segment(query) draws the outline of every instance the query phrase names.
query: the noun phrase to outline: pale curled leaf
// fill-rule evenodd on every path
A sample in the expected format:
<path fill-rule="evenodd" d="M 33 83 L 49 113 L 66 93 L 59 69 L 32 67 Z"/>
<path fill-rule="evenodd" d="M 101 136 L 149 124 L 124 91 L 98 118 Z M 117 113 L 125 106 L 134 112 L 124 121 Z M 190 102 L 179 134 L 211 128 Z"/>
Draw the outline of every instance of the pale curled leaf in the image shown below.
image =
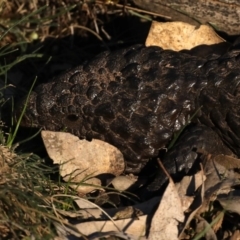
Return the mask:
<path fill-rule="evenodd" d="M 239 240 L 240 238 L 240 230 L 235 230 L 233 234 L 230 239 L 231 240 Z"/>
<path fill-rule="evenodd" d="M 189 208 L 192 203 L 194 199 L 194 193 L 203 183 L 204 180 L 205 182 L 206 177 L 207 176 L 203 175 L 202 171 L 199 171 L 199 172 L 195 174 L 192 176 L 185 176 L 181 181 L 181 182 L 175 184 L 177 190 L 182 202 L 183 211 L 185 211 Z"/>
<path fill-rule="evenodd" d="M 213 160 L 220 164 L 221 165 L 225 168 L 227 169 L 225 170 L 233 170 L 233 169 L 235 170 L 240 169 L 240 162 L 238 158 L 235 158 L 231 156 L 221 154 L 216 156 L 215 156 Z"/>
<path fill-rule="evenodd" d="M 89 201 L 84 198 L 78 198 L 74 199 L 75 202 L 80 209 L 95 209 L 96 207 L 96 205 L 90 201 Z"/>
<path fill-rule="evenodd" d="M 119 191 L 125 191 L 131 187 L 132 185 L 136 183 L 137 179 L 131 178 L 127 176 L 118 176 L 114 178 L 111 183 L 115 189 L 117 189 Z"/>
<path fill-rule="evenodd" d="M 73 175 L 73 178 L 66 176 L 68 177 L 63 177 L 64 180 L 68 182 L 69 181 L 71 181 L 71 185 L 70 183 L 69 185 L 70 187 L 75 190 L 81 195 L 84 195 L 91 192 L 95 191 L 97 189 L 101 189 L 103 192 L 103 188 L 101 186 L 101 180 L 97 178 L 94 177 L 89 179 L 84 180 L 84 181 L 80 179 L 78 175 L 76 176 Z M 73 182 L 77 182 L 77 184 L 72 183 Z"/>
<path fill-rule="evenodd" d="M 112 174 L 116 176 L 120 175 L 123 171 L 125 166 L 123 156 L 121 152 L 113 146 L 105 142 L 95 139 L 90 142 L 85 140 L 79 140 L 79 138 L 69 133 L 61 132 L 43 131 L 41 132 L 43 141 L 49 156 L 55 164 L 60 164 L 60 174 L 64 179 L 65 181 L 69 181 L 78 183 L 82 181 L 87 178 L 107 173 Z"/>
<path fill-rule="evenodd" d="M 87 237 L 83 238 L 82 235 L 85 231 L 83 228 L 83 232 L 80 233 L 78 229 L 73 229 L 73 231 L 70 227 L 66 227 L 58 223 L 54 223 L 55 226 L 58 234 L 58 238 L 54 238 L 54 240 L 62 240 L 81 239 L 95 240 L 104 239 L 116 239 L 135 240 L 147 240 L 145 236 L 141 236 L 137 231 L 133 234 L 127 232 L 123 232 L 114 230 L 106 231 L 102 231 L 94 232 L 88 235 Z M 91 230 L 93 225 L 89 224 L 90 225 L 90 229 L 88 230 Z M 97 227 L 100 224 L 96 224 Z M 106 227 L 109 228 L 109 226 Z"/>
<path fill-rule="evenodd" d="M 204 44 L 209 45 L 218 43 L 223 42 L 223 39 L 218 36 L 210 26 L 206 25 L 202 25 L 198 28 L 190 24 L 182 22 L 169 22 L 163 23 L 157 22 L 153 22 L 147 38 L 145 45 L 148 46 L 158 46 L 164 49 L 169 49 L 173 50 L 178 51 L 185 49 L 191 49 L 196 46 Z"/>
<path fill-rule="evenodd" d="M 236 182 L 237 180 L 234 173 L 231 169 L 231 167 L 229 171 L 224 165 L 222 165 L 224 158 L 226 161 L 230 161 L 230 159 L 234 160 L 234 158 L 230 157 L 225 158 L 226 156 L 222 158 L 223 157 L 219 155 L 215 156 L 210 155 L 205 157 L 205 164 L 204 171 L 207 178 L 204 184 L 205 186 L 205 197 L 209 202 L 212 197 L 212 196 L 216 196 L 216 194 L 224 193 L 228 193 Z M 232 165 L 231 162 L 230 165 Z"/>
<path fill-rule="evenodd" d="M 217 240 L 217 237 L 212 228 L 210 224 L 203 218 L 199 216 L 198 215 L 197 220 L 198 220 L 196 225 L 196 229 L 195 229 L 197 237 L 199 234 L 199 237 L 198 238 L 196 237 L 198 240 L 200 237 L 201 236 L 205 236 L 203 237 L 207 240 Z"/>
<path fill-rule="evenodd" d="M 114 221 L 114 224 L 111 220 L 105 221 L 98 221 L 84 222 L 80 222 L 73 225 L 83 234 L 87 236 L 94 233 L 98 232 L 102 232 L 117 231 L 120 229 L 124 231 L 124 233 L 131 234 L 137 237 L 135 238 L 138 239 L 138 237 L 145 236 L 145 228 L 147 217 L 147 215 L 143 215 L 145 216 L 140 216 L 139 219 L 131 219 L 133 218 L 127 219 L 123 219 Z"/>
<path fill-rule="evenodd" d="M 69 216 L 69 214 L 71 214 L 71 217 L 74 218 L 81 217 L 82 219 L 95 220 L 99 219 L 102 220 L 109 220 L 108 216 L 103 213 L 106 212 L 109 216 L 113 218 L 119 216 L 118 212 L 123 212 L 128 207 L 110 208 L 96 208 L 92 203 L 86 204 L 88 205 L 85 204 L 86 200 L 81 198 L 75 200 L 76 204 L 80 207 L 80 210 L 76 211 L 75 210 L 74 213 L 65 213 L 60 212 L 64 215 Z M 132 215 L 136 214 L 135 217 L 140 213 L 140 215 L 146 215 L 151 214 L 160 201 L 160 197 L 155 197 L 145 202 L 130 206 L 136 210 L 134 214 Z"/>
<path fill-rule="evenodd" d="M 240 191 L 238 190 L 234 190 L 226 194 L 219 194 L 217 197 L 217 199 L 223 208 L 225 210 L 231 212 L 238 213 L 236 214 L 240 215 Z"/>
<path fill-rule="evenodd" d="M 204 183 L 205 176 L 203 173 L 203 169 L 200 169 L 202 170 L 198 173 L 196 174 L 200 174 L 202 183 L 200 187 L 200 191 L 197 192 L 197 196 L 196 194 L 195 197 L 190 209 L 187 210 L 189 211 L 185 213 L 185 219 L 184 224 L 182 227 L 181 231 L 179 235 L 179 239 L 185 239 L 185 231 L 194 217 L 197 215 L 199 211 L 202 207 L 204 199 L 205 186 Z M 200 176 L 196 177 L 199 178 L 199 177 Z"/>
<path fill-rule="evenodd" d="M 181 200 L 179 196 L 176 188 L 172 180 L 170 180 L 167 188 L 163 196 L 158 208 L 155 213 L 152 219 L 150 231 L 149 236 L 149 240 L 159 240 L 172 239 L 170 240 L 178 239 L 178 225 L 179 223 L 184 221 L 184 214 L 183 212 Z"/>

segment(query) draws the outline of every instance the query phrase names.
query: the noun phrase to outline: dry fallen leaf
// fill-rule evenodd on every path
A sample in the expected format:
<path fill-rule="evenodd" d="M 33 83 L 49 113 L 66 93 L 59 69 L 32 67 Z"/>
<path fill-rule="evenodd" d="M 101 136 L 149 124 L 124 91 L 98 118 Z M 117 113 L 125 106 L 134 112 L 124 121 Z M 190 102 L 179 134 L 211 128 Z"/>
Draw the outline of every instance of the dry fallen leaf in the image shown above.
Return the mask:
<path fill-rule="evenodd" d="M 104 190 L 101 186 L 101 180 L 97 178 L 93 177 L 94 178 L 87 179 L 83 181 L 80 180 L 81 183 L 75 184 L 72 183 L 78 181 L 78 177 L 80 176 L 74 176 L 73 174 L 74 177 L 70 179 L 68 177 L 64 178 L 62 178 L 66 181 L 71 181 L 71 185 L 70 183 L 69 185 L 70 187 L 78 192 L 80 196 L 95 191 L 97 189 L 101 189 L 102 191 Z"/>
<path fill-rule="evenodd" d="M 181 200 L 179 196 L 176 188 L 172 180 L 170 179 L 167 189 L 165 191 L 161 201 L 158 208 L 155 213 L 152 219 L 150 231 L 148 240 L 162 240 L 169 239 L 174 240 L 174 239 L 178 240 L 178 225 L 179 223 L 184 221 L 184 214 L 183 212 Z"/>
<path fill-rule="evenodd" d="M 82 229 L 78 225 L 78 227 L 73 229 L 68 226 L 62 226 L 64 225 L 58 223 L 54 223 L 58 235 L 60 237 L 53 240 L 59 240 L 80 239 L 87 239 L 91 240 L 96 239 L 115 239 L 136 240 L 148 240 L 141 233 L 141 231 L 139 231 L 139 226 L 134 224 L 130 227 L 126 226 L 127 227 L 124 227 L 130 229 L 125 232 L 121 231 L 118 230 L 118 226 L 117 224 L 125 224 L 125 220 L 119 220 L 116 225 L 110 224 L 113 222 L 108 222 L 106 226 L 104 224 L 103 227 L 101 222 L 89 223 L 91 224 L 85 223 Z M 84 237 L 83 234 L 89 230 L 93 232 L 89 235 L 91 236 Z M 95 231 L 96 228 L 101 228 L 101 231 Z M 145 217 L 140 217 L 143 219 L 140 221 L 146 221 Z M 109 229 L 109 231 L 104 231 L 105 229 Z M 134 231 L 134 234 L 130 233 Z M 111 230 L 113 229 L 117 229 L 117 230 Z"/>
<path fill-rule="evenodd" d="M 210 26 L 206 25 L 200 25 L 199 29 L 192 25 L 182 22 L 168 22 L 164 23 L 158 22 L 152 22 L 152 25 L 145 43 L 146 46 L 158 46 L 164 49 L 171 49 L 177 51 L 185 49 L 191 49 L 196 46 L 204 44 L 208 45 L 217 43 L 224 42 L 224 40 L 218 36 Z"/>
<path fill-rule="evenodd" d="M 200 184 L 201 186 L 199 190 L 195 196 L 190 208 L 186 213 L 185 211 L 185 220 L 180 233 L 179 235 L 179 239 L 186 239 L 185 234 L 185 229 L 187 229 L 189 225 L 192 220 L 198 213 L 199 209 L 201 209 L 203 203 L 204 197 L 205 188 L 204 183 L 205 176 L 203 173 L 203 169 L 200 169 L 202 170 L 198 173 L 197 174 L 197 178 L 201 178 L 200 182 L 201 181 L 202 183 Z"/>
<path fill-rule="evenodd" d="M 224 209 L 224 210 L 228 211 L 238 213 L 239 205 L 238 203 L 240 194 L 235 190 L 231 189 L 236 183 L 235 175 L 232 170 L 229 171 L 226 167 L 220 164 L 224 163 L 226 166 L 224 159 L 231 161 L 227 166 L 231 169 L 235 167 L 239 165 L 235 158 L 229 157 L 223 155 L 219 156 L 206 155 L 203 162 L 205 163 L 204 170 L 204 174 L 206 177 L 206 179 L 202 185 L 201 190 L 201 198 L 198 191 L 190 210 L 190 211 L 186 213 L 186 220 L 184 224 L 185 225 L 180 235 L 180 239 L 185 239 L 184 234 L 184 230 L 189 224 L 194 217 L 197 222 L 195 232 L 201 235 L 203 230 L 207 227 L 208 229 L 205 236 L 206 239 L 216 239 L 215 233 L 222 227 L 222 222 L 224 215 L 224 211 L 223 211 L 218 214 L 213 216 L 211 224 L 211 228 L 207 221 L 201 218 L 201 214 L 205 212 L 210 209 L 210 203 L 216 199 L 217 199 Z"/>
<path fill-rule="evenodd" d="M 230 240 L 239 240 L 240 238 L 240 230 L 235 230 L 233 234 L 229 239 Z"/>
<path fill-rule="evenodd" d="M 96 208 L 96 204 L 90 203 L 86 206 L 86 199 L 79 198 L 74 200 L 77 205 L 79 206 L 80 210 L 77 211 L 77 210 L 72 213 L 71 213 L 71 217 L 74 218 L 81 217 L 81 219 L 90 220 L 88 221 L 95 220 L 109 220 L 108 216 L 103 213 L 103 209 L 111 218 L 118 217 L 120 217 L 120 213 L 126 212 L 126 208 L 128 208 L 129 207 L 109 208 Z M 132 206 L 130 207 L 136 210 L 138 210 L 134 212 L 138 215 L 136 216 L 143 215 L 147 215 L 153 212 L 153 211 L 158 204 L 160 200 L 160 197 L 155 197 L 147 201 Z M 65 215 L 70 216 L 67 212 L 62 215 Z"/>
<path fill-rule="evenodd" d="M 140 203 L 129 207 L 113 208 L 112 209 L 106 208 L 107 209 L 96 208 L 96 204 L 92 203 L 85 199 L 76 197 L 74 200 L 81 209 L 73 212 L 58 210 L 58 213 L 62 215 L 62 216 L 71 217 L 72 229 L 78 230 L 83 234 L 88 235 L 89 240 L 89 235 L 96 234 L 99 238 L 99 234 L 106 234 L 113 231 L 119 231 L 120 234 L 124 234 L 125 236 L 130 235 L 132 240 L 137 239 L 145 239 L 144 234 L 145 236 L 146 220 L 148 216 L 152 212 L 159 203 L 160 197 L 156 197 L 149 200 L 143 203 Z M 68 226 L 64 226 L 64 230 L 63 228 L 57 229 L 63 233 L 61 234 L 68 233 L 65 231 L 69 231 Z M 78 236 L 77 233 L 72 232 L 73 236 Z M 115 221 L 111 221 L 110 218 L 115 219 Z M 105 221 L 98 221 L 100 220 L 107 220 Z"/>
<path fill-rule="evenodd" d="M 181 181 L 181 182 L 175 184 L 177 190 L 182 202 L 183 211 L 187 210 L 190 206 L 192 203 L 194 199 L 194 193 L 203 183 L 204 180 L 205 182 L 206 177 L 207 176 L 203 175 L 202 171 L 199 171 L 199 172 L 192 176 L 185 176 Z"/>
<path fill-rule="evenodd" d="M 199 216 L 197 218 L 196 228 L 195 231 L 196 231 L 195 235 L 196 239 L 199 239 L 202 234 L 203 234 L 204 238 L 207 240 L 217 240 L 217 237 L 212 228 L 210 224 L 203 218 Z M 205 232 L 205 234 L 202 233 Z M 198 235 L 199 233 L 199 237 Z"/>
<path fill-rule="evenodd" d="M 240 163 L 239 159 L 231 156 L 221 154 L 219 155 L 218 155 L 214 157 L 214 161 L 215 161 L 221 165 L 228 170 L 235 170 L 240 169 Z M 236 177 L 239 177 L 239 175 L 237 172 L 235 173 Z"/>
<path fill-rule="evenodd" d="M 145 216 L 140 216 L 139 219 L 131 219 L 133 218 L 126 219 L 116 220 L 113 222 L 109 220 L 107 221 L 97 221 L 85 222 L 79 223 L 74 225 L 81 233 L 87 236 L 94 233 L 99 232 L 119 231 L 120 230 L 124 231 L 124 233 L 129 234 L 136 236 L 136 239 L 140 239 L 138 238 L 145 235 L 145 228 L 147 217 L 147 215 L 143 215 Z"/>
<path fill-rule="evenodd" d="M 232 187 L 236 182 L 237 180 L 233 170 L 230 167 L 229 171 L 224 165 L 222 165 L 224 158 L 227 162 L 235 159 L 231 157 L 223 158 L 219 155 L 215 156 L 210 155 L 205 157 L 206 164 L 205 165 L 204 170 L 205 174 L 207 177 L 205 183 L 204 182 L 205 188 L 205 199 L 208 201 L 212 200 L 211 201 L 215 199 L 217 194 L 226 194 L 231 191 Z M 235 160 L 231 163 L 226 165 L 232 166 L 233 168 Z"/>
<path fill-rule="evenodd" d="M 115 175 L 116 176 L 120 175 L 124 170 L 124 159 L 122 153 L 118 149 L 111 145 L 103 141 L 94 139 L 90 142 L 86 140 L 79 140 L 79 138 L 69 133 L 61 132 L 43 131 L 41 132 L 43 141 L 49 156 L 55 164 L 60 164 L 60 174 L 64 179 L 65 181 L 69 181 L 79 183 L 84 179 L 106 173 Z"/>
<path fill-rule="evenodd" d="M 136 183 L 137 179 L 131 178 L 127 176 L 118 176 L 114 178 L 111 182 L 111 183 L 115 189 L 122 192 L 122 191 L 126 191 L 128 189 L 134 184 Z"/>
<path fill-rule="evenodd" d="M 217 200 L 223 208 L 224 210 L 235 213 L 239 215 L 240 215 L 240 191 L 238 190 L 233 190 L 227 194 L 220 194 L 217 196 Z"/>
<path fill-rule="evenodd" d="M 138 209 L 133 207 L 134 206 L 129 206 L 125 208 L 121 210 L 120 210 L 112 217 L 114 220 L 125 219 L 129 218 L 138 219 L 138 217 L 143 215 L 143 211 L 142 213 L 141 210 Z"/>

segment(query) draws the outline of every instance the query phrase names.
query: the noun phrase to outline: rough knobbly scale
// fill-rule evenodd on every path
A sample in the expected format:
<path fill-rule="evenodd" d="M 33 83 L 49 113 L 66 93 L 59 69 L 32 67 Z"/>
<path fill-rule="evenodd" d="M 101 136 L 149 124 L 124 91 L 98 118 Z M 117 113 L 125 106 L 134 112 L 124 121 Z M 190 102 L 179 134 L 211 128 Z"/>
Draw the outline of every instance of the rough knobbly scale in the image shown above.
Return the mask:
<path fill-rule="evenodd" d="M 111 53 L 106 51 L 89 62 L 54 78 L 51 82 L 38 86 L 31 95 L 22 125 L 29 126 L 43 127 L 48 130 L 58 130 L 66 129 L 78 136 L 90 140 L 94 138 L 100 139 L 110 143 L 118 148 L 123 153 L 127 163 L 126 171 L 138 172 L 149 158 L 157 156 L 160 149 L 168 144 L 174 133 L 184 126 L 192 115 L 201 107 L 195 120 L 213 129 L 221 138 L 236 154 L 240 156 L 240 89 L 239 85 L 240 75 L 240 53 L 236 48 L 221 56 L 214 55 L 203 58 L 192 56 L 190 52 L 176 52 L 155 47 L 146 47 L 138 45 Z M 23 103 L 17 109 L 21 112 Z"/>

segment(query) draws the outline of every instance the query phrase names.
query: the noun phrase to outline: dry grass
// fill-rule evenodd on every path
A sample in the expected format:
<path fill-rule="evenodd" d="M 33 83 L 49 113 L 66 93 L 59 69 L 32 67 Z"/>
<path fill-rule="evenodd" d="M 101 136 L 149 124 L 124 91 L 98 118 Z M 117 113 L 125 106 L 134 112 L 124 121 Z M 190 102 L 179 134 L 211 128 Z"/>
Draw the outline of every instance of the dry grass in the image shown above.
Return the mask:
<path fill-rule="evenodd" d="M 45 0 L 36 1 L 38 0 L 26 1 L 17 0 L 11 1 L 5 1 L 3 0 L 1 4 L 1 15 L 0 24 L 2 25 L 1 34 L 5 35 L 1 42 L 1 46 L 5 46 L 12 43 L 28 43 L 34 40 L 38 40 L 42 41 L 48 37 L 62 37 L 73 33 L 74 28 L 73 25 L 78 26 L 79 25 L 78 20 L 81 20 L 81 26 L 87 24 L 91 16 L 88 9 L 90 4 L 84 4 L 80 1 L 75 0 L 69 1 L 51 1 Z M 85 18 L 85 22 L 82 20 Z"/>
<path fill-rule="evenodd" d="M 24 155 L 17 155 L 13 153 L 7 148 L 0 146 L 0 164 L 1 168 L 0 189 L 0 233 L 1 239 L 18 239 L 34 237 L 37 239 L 46 239 L 54 236 L 53 222 L 62 222 L 53 212 L 52 207 L 51 196 L 55 193 L 64 192 L 64 186 L 60 186 L 49 179 L 49 174 L 53 172 L 53 169 L 47 167 L 40 158 L 32 154 Z"/>
<path fill-rule="evenodd" d="M 0 32 L 3 36 L 0 47 L 2 47 L 12 43 L 17 44 L 21 43 L 24 49 L 24 44 L 36 40 L 43 41 L 47 38 L 51 37 L 56 38 L 64 37 L 70 35 L 81 35 L 81 37 L 88 37 L 90 33 L 100 40 L 103 40 L 99 33 L 100 31 L 104 34 L 106 38 L 109 38 L 109 34 L 102 28 L 103 22 L 99 17 L 99 15 L 110 15 L 119 14 L 117 15 L 129 14 L 124 7 L 124 5 L 118 4 L 114 6 L 111 4 L 118 1 L 108 1 L 102 0 L 94 1 L 64 0 L 57 0 L 53 1 L 47 0 L 30 0 L 32 1 L 16 0 L 10 1 L 2 0 L 0 4 L 0 10 L 1 14 L 0 21 Z M 132 11 L 133 8 L 127 7 Z"/>

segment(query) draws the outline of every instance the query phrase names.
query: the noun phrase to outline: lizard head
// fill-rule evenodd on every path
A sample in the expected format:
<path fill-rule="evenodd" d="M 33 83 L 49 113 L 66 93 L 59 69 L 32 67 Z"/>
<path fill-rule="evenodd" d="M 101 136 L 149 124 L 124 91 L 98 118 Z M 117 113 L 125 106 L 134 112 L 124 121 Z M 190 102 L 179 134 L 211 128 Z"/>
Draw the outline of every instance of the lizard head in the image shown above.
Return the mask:
<path fill-rule="evenodd" d="M 24 98 L 17 104 L 16 109 L 14 116 L 16 124 L 20 119 L 20 125 L 23 127 L 42 128 L 47 130 L 58 131 L 66 129 L 71 132 L 76 133 L 81 129 L 82 122 L 82 118 L 79 113 L 76 113 L 76 109 L 71 105 L 69 106 L 65 105 L 67 101 L 65 99 L 55 95 L 48 91 L 43 91 L 44 87 L 36 87 L 36 91 L 33 91 L 29 96 Z M 65 104 L 61 102 L 62 100 Z"/>

